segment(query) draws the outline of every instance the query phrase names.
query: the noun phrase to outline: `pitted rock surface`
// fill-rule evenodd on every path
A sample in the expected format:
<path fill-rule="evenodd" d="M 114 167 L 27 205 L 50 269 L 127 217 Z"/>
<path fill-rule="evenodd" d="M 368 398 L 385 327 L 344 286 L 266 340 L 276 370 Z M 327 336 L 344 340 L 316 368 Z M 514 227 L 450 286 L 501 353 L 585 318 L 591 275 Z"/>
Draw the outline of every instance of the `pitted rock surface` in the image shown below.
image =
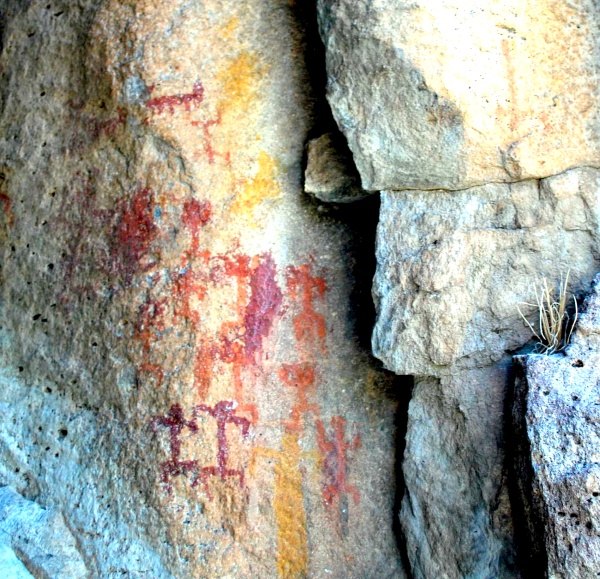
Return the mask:
<path fill-rule="evenodd" d="M 394 496 L 394 402 L 384 392 L 390 381 L 359 343 L 352 301 L 359 287 L 352 271 L 359 246 L 345 217 L 306 199 L 302 186 L 304 145 L 315 118 L 303 54 L 307 51 L 299 6 L 262 0 L 190 2 L 95 0 L 43 2 L 3 2 L 0 98 L 1 362 L 0 482 L 47 509 L 58 509 L 72 534 L 91 577 L 404 577 L 392 528 Z"/>

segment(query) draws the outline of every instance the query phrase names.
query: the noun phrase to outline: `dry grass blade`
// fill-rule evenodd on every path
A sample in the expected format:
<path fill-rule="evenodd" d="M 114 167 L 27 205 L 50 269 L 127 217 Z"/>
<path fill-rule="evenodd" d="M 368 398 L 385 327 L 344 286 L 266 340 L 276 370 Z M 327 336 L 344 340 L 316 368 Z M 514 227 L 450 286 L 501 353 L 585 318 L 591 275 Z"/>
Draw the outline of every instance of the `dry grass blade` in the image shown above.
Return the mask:
<path fill-rule="evenodd" d="M 539 343 L 538 348 L 542 353 L 551 354 L 561 351 L 568 345 L 578 317 L 578 310 L 575 296 L 572 296 L 574 307 L 574 315 L 571 320 L 567 310 L 568 302 L 568 296 L 569 271 L 564 280 L 561 278 L 557 297 L 555 291 L 549 287 L 547 280 L 544 278 L 540 289 L 535 285 L 533 286 L 536 302 L 535 304 L 525 303 L 521 304 L 537 308 L 538 320 L 538 328 L 536 329 L 523 313 L 519 307 L 517 307 L 519 313 Z"/>

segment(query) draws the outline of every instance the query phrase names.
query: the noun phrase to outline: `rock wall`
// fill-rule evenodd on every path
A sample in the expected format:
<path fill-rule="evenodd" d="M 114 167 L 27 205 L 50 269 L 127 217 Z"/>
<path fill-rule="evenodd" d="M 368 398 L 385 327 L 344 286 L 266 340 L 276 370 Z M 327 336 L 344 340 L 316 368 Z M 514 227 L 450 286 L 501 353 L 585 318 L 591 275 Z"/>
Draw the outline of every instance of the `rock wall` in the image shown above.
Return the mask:
<path fill-rule="evenodd" d="M 308 134 L 321 122 L 306 67 L 308 10 L 287 2 L 210 0 L 203 2 L 145 0 L 13 1 L 0 1 L 1 42 L 0 75 L 1 362 L 0 481 L 3 494 L 20 507 L 11 511 L 10 534 L 2 533 L 1 562 L 20 576 L 62 577 L 66 571 L 41 570 L 16 537 L 28 529 L 31 509 L 54 514 L 40 523 L 45 552 L 60 564 L 75 564 L 68 577 L 404 577 L 393 530 L 395 406 L 390 380 L 363 348 L 356 330 L 364 321 L 354 305 L 362 286 L 354 273 L 369 242 L 351 223 L 371 212 L 372 201 L 352 213 L 319 205 L 302 194 L 302 162 Z"/>
<path fill-rule="evenodd" d="M 521 519 L 510 499 L 506 420 L 507 392 L 512 380 L 511 355 L 532 338 L 516 307 L 534 299 L 533 285 L 545 277 L 553 283 L 570 271 L 572 291 L 580 296 L 589 290 L 600 263 L 598 227 L 600 181 L 597 131 L 600 24 L 596 2 L 487 3 L 319 0 L 319 25 L 326 51 L 329 102 L 341 133 L 345 136 L 365 190 L 381 191 L 380 219 L 377 232 L 377 269 L 372 290 L 378 315 L 373 332 L 373 351 L 389 370 L 416 378 L 409 410 L 403 469 L 405 493 L 400 514 L 402 534 L 413 577 L 523 577 L 515 542 L 515 520 Z M 526 306 L 526 315 L 535 316 L 535 308 Z"/>
<path fill-rule="evenodd" d="M 526 524 L 523 530 L 522 542 L 533 576 L 562 577 L 597 577 L 600 557 L 600 542 L 598 538 L 600 482 L 600 457 L 598 453 L 600 438 L 598 347 L 600 343 L 600 278 L 596 277 L 594 290 L 587 300 L 571 344 L 564 355 L 543 356 L 539 355 L 518 356 L 513 413 L 513 420 L 516 442 L 515 471 Z"/>
<path fill-rule="evenodd" d="M 572 290 L 583 296 L 600 266 L 600 156 L 597 71 L 600 54 L 600 21 L 597 1 L 488 4 L 318 0 L 315 6 L 283 0 L 205 0 L 0 1 L 0 402 L 3 418 L 0 422 L 0 567 L 17 576 L 469 578 L 525 576 L 520 517 L 539 518 L 536 508 L 511 498 L 510 438 L 505 427 L 512 354 L 531 338 L 516 306 L 532 299 L 532 285 L 544 276 L 554 281 L 569 270 Z M 534 559 L 574 575 L 588 573 L 576 557 L 561 551 L 566 539 L 547 557 L 548 536 L 571 537 L 563 522 L 546 517 L 544 540 L 529 537 Z M 373 359 L 362 337 L 372 327 L 364 286 L 371 281 L 373 254 L 377 261 L 373 290 L 376 312 L 371 349 L 388 370 L 409 380 L 396 380 Z M 397 414 L 398 402 L 413 379 L 408 415 Z M 319 81 L 326 78 L 329 110 L 321 98 Z M 22 532 L 39 534 L 39 543 L 26 544 Z M 581 549 L 596 557 L 592 538 Z M 378 210 L 376 249 L 372 238 Z"/>

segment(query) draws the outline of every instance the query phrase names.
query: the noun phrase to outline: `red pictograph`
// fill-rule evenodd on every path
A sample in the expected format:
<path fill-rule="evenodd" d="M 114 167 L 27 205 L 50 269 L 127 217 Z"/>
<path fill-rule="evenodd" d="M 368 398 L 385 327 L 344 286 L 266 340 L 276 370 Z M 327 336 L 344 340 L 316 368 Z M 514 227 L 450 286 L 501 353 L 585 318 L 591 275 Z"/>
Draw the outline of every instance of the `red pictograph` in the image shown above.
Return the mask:
<path fill-rule="evenodd" d="M 231 160 L 230 152 L 221 153 L 215 150 L 213 144 L 211 130 L 212 128 L 221 124 L 221 117 L 219 113 L 216 119 L 211 119 L 203 121 L 191 121 L 191 125 L 201 129 L 204 142 L 204 151 L 203 153 L 207 158 L 210 165 L 214 164 L 216 157 L 222 157 L 226 164 L 229 165 Z"/>
<path fill-rule="evenodd" d="M 297 363 L 295 364 L 283 364 L 279 372 L 280 379 L 287 385 L 295 389 L 297 402 L 292 408 L 290 421 L 286 423 L 287 429 L 292 432 L 301 432 L 303 424 L 302 421 L 305 414 L 312 411 L 317 417 L 319 413 L 319 406 L 309 402 L 309 394 L 314 394 L 315 388 L 315 370 L 314 365 L 307 363 Z"/>
<path fill-rule="evenodd" d="M 226 433 L 226 424 L 234 424 L 240 428 L 243 438 L 246 439 L 249 433 L 250 421 L 243 417 L 235 415 L 236 410 L 236 406 L 234 402 L 225 400 L 218 403 L 212 407 L 202 404 L 196 406 L 193 412 L 206 412 L 216 420 L 217 424 L 217 465 L 204 467 L 200 470 L 199 479 L 203 484 L 206 491 L 209 497 L 208 482 L 209 477 L 214 476 L 219 476 L 222 481 L 229 477 L 239 477 L 241 486 L 244 487 L 245 482 L 243 469 L 233 469 L 228 467 L 229 449 L 229 444 Z M 197 480 L 191 485 L 196 486 Z"/>
<path fill-rule="evenodd" d="M 287 266 L 287 286 L 290 291 L 292 300 L 299 302 L 301 307 L 300 312 L 294 317 L 293 322 L 296 340 L 303 346 L 314 346 L 323 345 L 326 334 L 326 328 L 324 316 L 317 313 L 314 302 L 316 298 L 323 299 L 327 288 L 324 278 L 312 275 L 312 265 L 304 264 L 298 267 L 294 266 Z"/>
<path fill-rule="evenodd" d="M 174 114 L 176 107 L 184 107 L 186 111 L 190 111 L 193 105 L 200 105 L 204 98 L 204 89 L 202 84 L 196 80 L 190 93 L 177 94 L 159 97 L 151 99 L 146 102 L 146 107 L 154 112 L 161 115 L 166 109 L 170 114 Z M 151 93 L 155 87 L 151 87 Z"/>
<path fill-rule="evenodd" d="M 180 461 L 181 447 L 181 433 L 186 428 L 195 433 L 199 430 L 194 419 L 190 420 L 186 420 L 181 405 L 173 404 L 165 416 L 156 416 L 152 418 L 150 424 L 153 431 L 156 432 L 159 426 L 169 430 L 170 442 L 170 459 L 160 464 L 162 476 L 161 475 L 161 482 L 165 483 L 168 494 L 172 493 L 172 489 L 170 481 L 173 476 L 186 475 L 191 472 L 198 473 L 198 465 L 196 460 Z M 192 483 L 194 486 L 195 480 Z"/>
<path fill-rule="evenodd" d="M 349 450 L 357 450 L 361 445 L 360 435 L 356 434 L 351 442 L 346 442 L 346 420 L 340 416 L 334 416 L 330 423 L 332 428 L 330 436 L 327 435 L 325 427 L 320 419 L 316 421 L 318 447 L 324 456 L 322 496 L 325 504 L 330 505 L 339 500 L 342 494 L 350 494 L 357 505 L 359 501 L 359 493 L 357 488 L 347 483 L 347 454 Z"/>
<path fill-rule="evenodd" d="M 166 487 L 168 494 L 172 493 L 171 479 L 175 476 L 186 476 L 192 473 L 191 488 L 195 487 L 201 482 L 209 498 L 211 497 L 208 487 L 208 481 L 211 476 L 218 476 L 222 481 L 232 477 L 237 477 L 243 489 L 245 482 L 244 469 L 234 469 L 229 467 L 229 442 L 227 438 L 226 428 L 227 424 L 233 424 L 239 428 L 244 439 L 249 435 L 250 421 L 244 417 L 236 415 L 236 402 L 225 400 L 211 406 L 201 404 L 194 407 L 191 420 L 186 419 L 181 405 L 173 404 L 165 416 L 156 416 L 151 419 L 150 426 L 155 433 L 159 427 L 165 428 L 169 431 L 170 443 L 170 456 L 168 460 L 161 463 L 161 481 Z M 196 460 L 181 460 L 181 435 L 185 428 L 195 434 L 199 431 L 197 419 L 199 413 L 206 413 L 216 420 L 217 426 L 217 464 L 201 467 Z"/>
<path fill-rule="evenodd" d="M 189 230 L 192 238 L 191 251 L 192 256 L 197 253 L 199 246 L 199 235 L 201 228 L 205 226 L 210 222 L 212 215 L 212 206 L 209 200 L 200 201 L 196 199 L 192 199 L 185 202 L 183 207 L 182 218 L 183 225 Z"/>

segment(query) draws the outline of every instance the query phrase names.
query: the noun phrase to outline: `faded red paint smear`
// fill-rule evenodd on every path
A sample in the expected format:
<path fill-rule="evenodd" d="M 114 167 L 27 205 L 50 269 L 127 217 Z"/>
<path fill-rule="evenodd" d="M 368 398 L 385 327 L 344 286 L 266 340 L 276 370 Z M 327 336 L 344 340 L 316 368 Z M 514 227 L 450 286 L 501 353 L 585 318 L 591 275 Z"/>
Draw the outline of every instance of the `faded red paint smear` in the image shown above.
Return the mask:
<path fill-rule="evenodd" d="M 91 134 L 94 138 L 98 138 L 101 136 L 112 136 L 118 128 L 126 123 L 127 117 L 127 112 L 124 108 L 120 107 L 117 110 L 117 116 L 103 121 L 95 118 L 90 118 L 88 126 Z"/>
<path fill-rule="evenodd" d="M 192 299 L 203 300 L 206 294 L 205 276 L 201 273 L 194 271 L 189 267 L 182 272 L 175 272 L 172 276 L 174 301 L 174 316 L 191 322 L 195 325 L 198 325 L 200 321 L 199 312 L 192 308 Z"/>
<path fill-rule="evenodd" d="M 272 256 L 268 254 L 262 254 L 260 263 L 254 270 L 250 279 L 250 298 L 244 315 L 245 337 L 245 354 L 247 359 L 251 360 L 255 353 L 262 349 L 262 342 L 268 335 L 281 306 L 283 295 L 276 281 L 276 267 Z"/>
<path fill-rule="evenodd" d="M 182 221 L 185 227 L 189 230 L 192 237 L 191 253 L 194 254 L 198 251 L 200 229 L 205 226 L 210 222 L 212 215 L 212 204 L 208 201 L 200 201 L 194 199 L 184 202 L 182 217 Z"/>
<path fill-rule="evenodd" d="M 150 350 L 151 342 L 158 340 L 157 332 L 164 331 L 164 322 L 163 318 L 167 302 L 166 298 L 161 300 L 150 300 L 139 307 L 138 312 L 138 318 L 136 326 L 136 337 L 141 341 L 145 351 Z"/>
<path fill-rule="evenodd" d="M 12 203 L 10 198 L 7 194 L 0 192 L 0 204 L 2 205 L 4 213 L 8 216 L 8 222 L 11 227 L 14 223 L 14 216 L 12 212 Z"/>
<path fill-rule="evenodd" d="M 132 278 L 140 268 L 140 260 L 148 254 L 152 242 L 158 234 L 153 215 L 154 196 L 153 192 L 149 187 L 135 189 L 131 199 L 126 203 L 118 220 L 115 237 L 117 244 L 114 250 L 115 258 L 113 262 L 113 268 L 119 273 L 124 275 L 126 283 L 130 283 Z"/>
<path fill-rule="evenodd" d="M 348 494 L 352 496 L 356 505 L 360 501 L 359 493 L 357 488 L 347 483 L 347 451 L 355 450 L 361 446 L 361 437 L 357 434 L 351 442 L 346 442 L 346 420 L 340 416 L 334 416 L 331 420 L 332 434 L 328 437 L 322 421 L 317 419 L 317 439 L 319 448 L 324 457 L 323 474 L 324 478 L 322 490 L 322 497 L 325 504 L 330 505 L 337 501 L 344 495 Z"/>
<path fill-rule="evenodd" d="M 324 340 L 326 335 L 325 317 L 316 312 L 314 302 L 316 298 L 322 299 L 327 289 L 325 278 L 312 275 L 312 267 L 308 264 L 304 264 L 298 267 L 288 265 L 287 272 L 287 283 L 292 299 L 300 302 L 301 308 L 299 313 L 295 316 L 293 321 L 296 340 L 304 346 L 315 346 Z"/>
<path fill-rule="evenodd" d="M 204 89 L 201 83 L 198 80 L 194 85 L 192 91 L 188 93 L 179 94 L 160 97 L 148 100 L 146 103 L 146 107 L 159 114 L 163 113 L 166 109 L 170 114 L 174 114 L 175 108 L 183 106 L 187 112 L 191 110 L 192 105 L 200 105 L 204 98 Z"/>
<path fill-rule="evenodd" d="M 286 429 L 291 432 L 301 433 L 303 425 L 303 417 L 306 413 L 311 412 L 318 416 L 319 412 L 318 405 L 309 402 L 309 395 L 314 394 L 315 390 L 316 374 L 314 365 L 310 363 L 304 362 L 305 363 L 283 364 L 278 376 L 286 385 L 295 389 L 297 402 L 293 407 L 291 413 L 291 420 L 286 423 Z"/>

